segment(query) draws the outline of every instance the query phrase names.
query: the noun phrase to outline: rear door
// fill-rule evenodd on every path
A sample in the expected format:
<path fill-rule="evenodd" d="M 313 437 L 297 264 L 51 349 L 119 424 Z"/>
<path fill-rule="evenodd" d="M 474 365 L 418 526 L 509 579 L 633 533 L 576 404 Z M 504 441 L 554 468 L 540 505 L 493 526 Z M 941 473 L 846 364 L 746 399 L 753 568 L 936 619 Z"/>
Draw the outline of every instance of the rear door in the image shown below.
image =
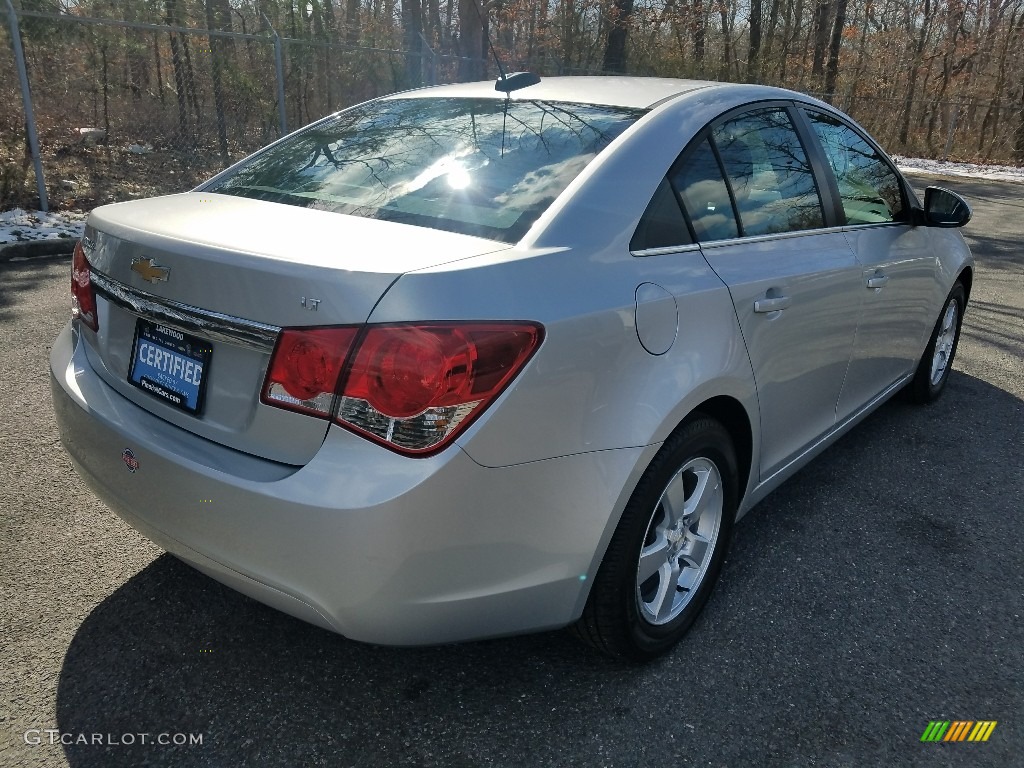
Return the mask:
<path fill-rule="evenodd" d="M 718 122 L 682 156 L 670 175 L 707 261 L 728 286 L 753 367 L 761 414 L 761 478 L 775 473 L 835 424 L 835 410 L 850 358 L 864 294 L 861 268 L 840 229 L 830 229 L 832 200 L 827 189 L 823 199 L 789 107 L 781 104 L 753 107 Z"/>
<path fill-rule="evenodd" d="M 862 266 L 864 307 L 845 385 L 837 406 L 837 418 L 845 418 L 902 376 L 914 370 L 934 318 L 934 292 L 937 258 L 930 248 L 927 228 L 911 226 L 909 198 L 897 172 L 867 139 L 835 115 L 807 108 L 803 110 L 834 174 L 846 238 Z"/>

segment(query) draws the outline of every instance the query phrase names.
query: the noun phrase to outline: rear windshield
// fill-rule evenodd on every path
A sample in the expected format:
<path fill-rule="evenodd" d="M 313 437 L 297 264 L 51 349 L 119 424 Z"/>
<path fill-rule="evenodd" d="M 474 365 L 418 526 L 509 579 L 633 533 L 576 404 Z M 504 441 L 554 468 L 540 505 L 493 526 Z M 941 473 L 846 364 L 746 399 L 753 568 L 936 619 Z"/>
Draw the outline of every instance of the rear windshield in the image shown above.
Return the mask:
<path fill-rule="evenodd" d="M 508 242 L 518 241 L 553 200 L 603 148 L 645 112 L 637 109 L 538 101 L 509 101 L 489 99 L 417 98 L 374 102 L 340 113 L 316 124 L 245 162 L 238 168 L 204 188 L 208 191 L 458 232 Z"/>

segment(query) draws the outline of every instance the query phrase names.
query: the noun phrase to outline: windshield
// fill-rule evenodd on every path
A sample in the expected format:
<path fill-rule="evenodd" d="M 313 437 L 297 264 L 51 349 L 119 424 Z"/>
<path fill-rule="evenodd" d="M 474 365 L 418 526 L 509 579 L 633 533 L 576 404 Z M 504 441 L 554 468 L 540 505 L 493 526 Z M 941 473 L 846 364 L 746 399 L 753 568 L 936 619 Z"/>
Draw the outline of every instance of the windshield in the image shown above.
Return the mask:
<path fill-rule="evenodd" d="M 518 241 L 553 200 L 603 148 L 645 112 L 638 109 L 536 101 L 506 101 L 490 99 L 418 98 L 374 102 L 340 113 L 312 126 L 244 163 L 203 190 L 458 232 L 508 242 Z"/>

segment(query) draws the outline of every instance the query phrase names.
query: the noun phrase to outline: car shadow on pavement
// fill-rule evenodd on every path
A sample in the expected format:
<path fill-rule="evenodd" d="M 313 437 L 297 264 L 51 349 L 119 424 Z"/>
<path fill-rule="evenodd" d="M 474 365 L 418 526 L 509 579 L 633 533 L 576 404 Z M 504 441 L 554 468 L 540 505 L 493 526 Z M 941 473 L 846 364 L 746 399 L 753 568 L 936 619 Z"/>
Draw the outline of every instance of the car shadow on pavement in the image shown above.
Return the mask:
<path fill-rule="evenodd" d="M 356 643 L 277 612 L 220 585 L 169 555 L 163 555 L 137 574 L 87 616 L 71 643 L 59 678 L 57 719 L 61 733 L 112 736 L 116 745 L 65 745 L 69 765 L 317 765 L 329 755 L 345 754 L 344 764 L 372 766 L 396 762 L 409 751 L 410 733 L 404 732 L 411 719 L 431 721 L 440 741 L 449 718 L 522 707 L 524 695 L 535 705 L 558 676 L 568 675 L 589 689 L 616 665 L 588 654 L 565 632 L 430 648 L 392 649 Z M 198 736 L 203 744 L 176 745 L 172 742 Z M 417 737 L 412 752 L 430 748 Z M 162 734 L 169 734 L 167 746 L 153 742 Z"/>
<path fill-rule="evenodd" d="M 667 765 L 683 757 L 719 764 L 915 764 L 926 758 L 916 741 L 929 717 L 945 716 L 952 701 L 964 717 L 992 717 L 1022 701 L 1004 661 L 1013 648 L 987 641 L 1000 635 L 1013 645 L 1021 632 L 1004 608 L 1021 594 L 1020 546 L 1015 515 L 1024 487 L 1017 444 L 1024 424 L 1022 400 L 977 378 L 954 371 L 943 399 L 923 409 L 896 400 L 886 405 L 759 505 L 740 525 L 717 591 L 698 623 L 672 655 L 646 667 L 617 664 L 588 651 L 563 632 L 431 648 L 391 649 L 358 644 L 290 618 L 227 589 L 167 555 L 159 557 L 97 606 L 77 630 L 64 659 L 57 690 L 57 722 L 70 766 L 205 765 L 552 765 L 556 764 Z M 984 471 L 966 471 L 965 457 L 984 457 Z M 984 616 L 983 622 L 950 623 L 950 615 Z M 678 720 L 674 742 L 665 739 L 666 718 Z M 992 744 L 987 757 L 997 757 L 1005 747 Z M 939 655 L 946 671 L 934 672 Z M 772 761 L 762 749 L 771 740 Z"/>
<path fill-rule="evenodd" d="M 66 270 L 68 277 L 68 294 L 70 298 L 70 258 L 65 256 L 49 256 L 14 262 L 0 262 L 0 322 L 7 322 L 13 319 L 16 308 L 22 298 L 20 294 L 29 291 L 50 280 L 60 270 Z"/>

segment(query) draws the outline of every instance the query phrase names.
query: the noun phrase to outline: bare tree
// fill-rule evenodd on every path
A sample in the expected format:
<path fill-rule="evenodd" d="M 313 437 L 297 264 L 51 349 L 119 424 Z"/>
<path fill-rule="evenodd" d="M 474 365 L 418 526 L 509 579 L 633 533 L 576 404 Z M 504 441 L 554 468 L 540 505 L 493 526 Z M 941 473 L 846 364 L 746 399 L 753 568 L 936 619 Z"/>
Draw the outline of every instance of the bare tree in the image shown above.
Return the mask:
<path fill-rule="evenodd" d="M 212 69 L 212 77 L 218 138 L 222 157 L 226 165 L 229 155 L 225 115 L 223 84 L 223 75 L 226 41 L 222 38 L 212 35 L 208 36 Z M 208 30 L 230 31 L 230 8 L 227 4 L 227 0 L 205 0 L 205 11 Z"/>
<path fill-rule="evenodd" d="M 846 19 L 847 0 L 836 0 L 836 10 L 832 30 L 827 65 L 825 71 L 825 80 L 824 85 L 825 99 L 832 103 L 835 94 L 841 44 L 843 31 L 845 27 Z"/>
<path fill-rule="evenodd" d="M 762 41 L 762 0 L 750 0 L 749 41 L 747 63 L 747 78 L 755 81 L 759 80 L 758 64 Z"/>
<path fill-rule="evenodd" d="M 459 80 L 478 80 L 485 78 L 485 66 L 481 60 L 486 56 L 486 50 L 484 30 L 486 19 L 478 4 L 478 0 L 458 0 L 459 24 L 459 53 L 461 57 L 459 64 Z"/>
<path fill-rule="evenodd" d="M 604 54 L 603 70 L 609 72 L 626 72 L 626 45 L 628 32 L 634 5 L 634 0 L 613 0 L 611 12 L 611 22 Z"/>

